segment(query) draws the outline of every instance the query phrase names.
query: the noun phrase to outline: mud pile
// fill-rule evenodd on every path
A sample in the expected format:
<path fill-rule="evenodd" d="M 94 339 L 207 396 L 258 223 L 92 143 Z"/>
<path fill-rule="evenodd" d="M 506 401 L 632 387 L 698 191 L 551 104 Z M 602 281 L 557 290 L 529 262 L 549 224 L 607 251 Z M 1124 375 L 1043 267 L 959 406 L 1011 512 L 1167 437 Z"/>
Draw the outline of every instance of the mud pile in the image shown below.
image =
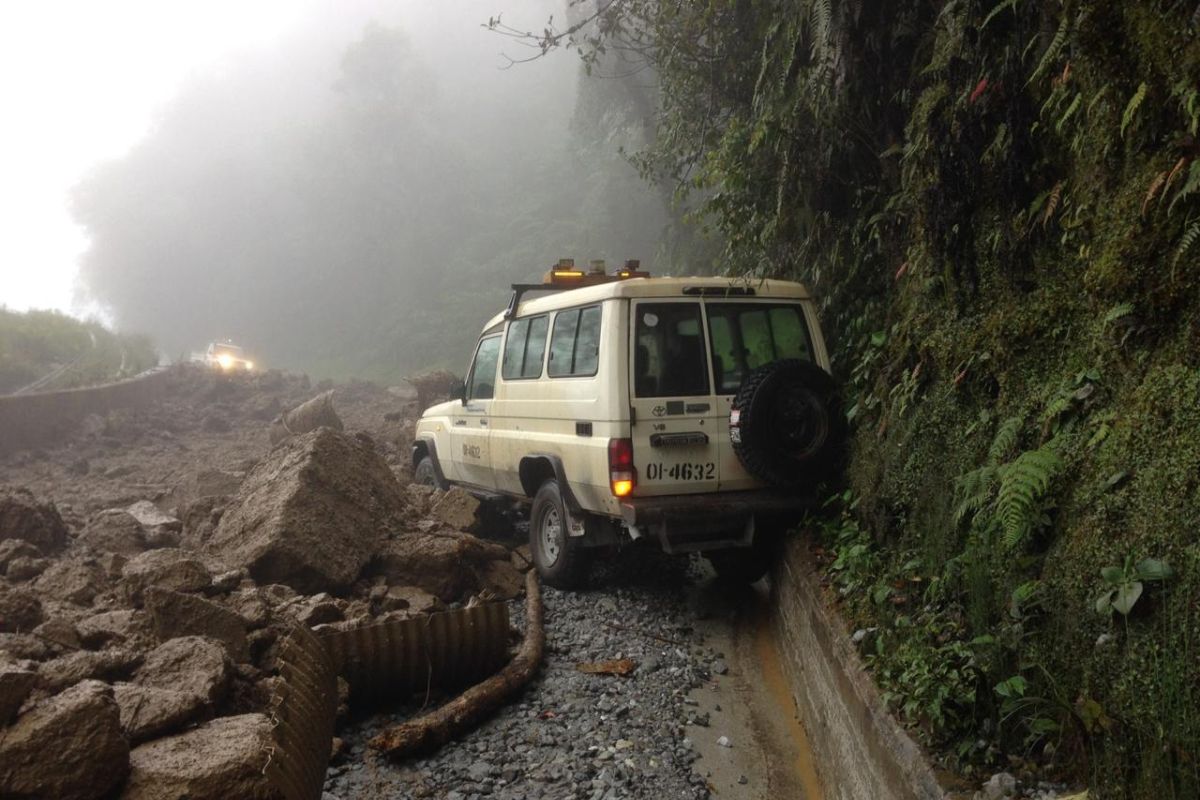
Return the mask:
<path fill-rule="evenodd" d="M 380 425 L 384 407 L 395 413 L 396 398 L 380 389 L 356 385 L 346 418 L 351 431 L 369 414 L 377 436 L 320 429 L 290 439 L 272 451 L 259 439 L 259 458 L 244 460 L 235 471 L 221 458 L 179 469 L 178 461 L 191 461 L 188 444 L 164 475 L 135 474 L 145 494 L 121 492 L 120 504 L 102 505 L 93 495 L 60 508 L 49 494 L 12 487 L 0 492 L 0 795 L 72 798 L 274 797 L 264 777 L 269 698 L 278 681 L 278 651 L 289 625 L 344 629 L 439 610 L 476 596 L 508 598 L 520 591 L 521 576 L 507 547 L 474 537 L 476 502 L 459 491 L 436 495 L 428 488 L 403 485 L 402 424 Z M 179 424 L 168 407 L 133 419 L 108 419 L 75 447 L 107 449 L 103 437 L 117 438 L 123 448 L 152 454 L 152 464 L 165 465 L 159 446 L 191 425 L 199 437 L 244 438 L 280 412 L 255 386 L 225 387 L 201 417 Z M 206 376 L 193 376 L 194 389 L 212 388 Z M 65 470 L 69 449 L 54 459 Z M 8 466 L 4 480 L 22 471 Z M 186 389 L 176 402 L 187 407 Z"/>

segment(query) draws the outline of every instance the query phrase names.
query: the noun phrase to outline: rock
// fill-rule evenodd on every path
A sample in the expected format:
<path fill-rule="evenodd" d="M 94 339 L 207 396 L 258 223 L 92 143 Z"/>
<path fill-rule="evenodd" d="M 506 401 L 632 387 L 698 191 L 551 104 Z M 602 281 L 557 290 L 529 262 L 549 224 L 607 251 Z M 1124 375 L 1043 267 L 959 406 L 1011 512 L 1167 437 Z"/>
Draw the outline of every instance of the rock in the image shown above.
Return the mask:
<path fill-rule="evenodd" d="M 478 570 L 479 583 L 482 590 L 489 592 L 497 599 L 508 600 L 518 597 L 524 592 L 524 576 L 508 559 L 504 560 L 492 560 L 484 563 Z"/>
<path fill-rule="evenodd" d="M 480 502 L 474 497 L 460 487 L 452 487 L 434 500 L 430 513 L 436 519 L 451 528 L 463 531 L 472 531 L 477 527 Z"/>
<path fill-rule="evenodd" d="M 710 668 L 711 672 L 716 675 L 724 675 L 728 673 L 729 669 L 728 664 L 722 659 L 718 658 L 711 663 Z"/>
<path fill-rule="evenodd" d="M 35 578 L 44 572 L 52 563 L 49 559 L 23 556 L 18 556 L 8 563 L 6 575 L 9 581 L 16 583 L 26 582 Z"/>
<path fill-rule="evenodd" d="M 142 553 L 130 560 L 122 570 L 122 583 L 127 596 L 134 605 L 141 605 L 145 588 L 152 585 L 162 589 L 182 592 L 202 591 L 211 585 L 211 575 L 202 562 L 187 551 L 173 548 L 163 548 Z"/>
<path fill-rule="evenodd" d="M 180 495 L 193 499 L 209 497 L 224 497 L 235 494 L 240 487 L 243 479 L 242 475 L 216 469 L 206 469 L 197 473 L 192 480 L 176 491 Z"/>
<path fill-rule="evenodd" d="M 146 533 L 140 522 L 132 515 L 122 509 L 107 509 L 92 516 L 80 538 L 94 550 L 116 553 L 126 556 L 134 556 L 148 549 Z"/>
<path fill-rule="evenodd" d="M 6 654 L 12 659 L 27 659 L 37 661 L 42 661 L 51 656 L 50 648 L 41 639 L 25 633 L 0 633 L 0 655 Z"/>
<path fill-rule="evenodd" d="M 216 594 L 227 594 L 240 586 L 243 580 L 247 579 L 248 575 L 245 569 L 240 568 L 225 571 L 213 577 L 209 591 Z"/>
<path fill-rule="evenodd" d="M 1001 772 L 993 775 L 982 787 L 983 795 L 986 800 L 1000 800 L 1016 795 L 1016 778 L 1008 772 Z"/>
<path fill-rule="evenodd" d="M 111 580 L 119 580 L 123 570 L 129 559 L 125 556 L 117 553 L 107 552 L 99 555 L 96 560 L 99 565 Z"/>
<path fill-rule="evenodd" d="M 180 506 L 180 513 L 183 523 L 181 541 L 189 547 L 195 549 L 202 549 L 211 538 L 216 529 L 228 501 L 226 497 L 202 497 Z"/>
<path fill-rule="evenodd" d="M 246 637 L 247 629 L 246 622 L 236 613 L 203 598 L 150 586 L 144 592 L 144 601 L 154 635 L 162 641 L 184 636 L 204 636 L 221 642 L 235 661 L 245 661 L 250 658 Z"/>
<path fill-rule="evenodd" d="M 388 531 L 396 526 L 404 509 L 404 495 L 382 457 L 367 441 L 322 427 L 310 433 L 294 437 L 278 447 L 249 474 L 206 548 L 235 566 L 245 566 L 259 583 L 282 583 L 304 593 L 349 589 L 373 554 L 382 546 Z"/>
<path fill-rule="evenodd" d="M 717 744 L 722 747 L 729 748 L 733 747 L 732 741 L 726 736 L 720 736 L 717 741 Z"/>
<path fill-rule="evenodd" d="M 39 558 L 43 555 L 36 546 L 22 539 L 0 539 L 0 572 L 4 571 L 15 558 Z"/>
<path fill-rule="evenodd" d="M 118 707 L 109 686 L 95 681 L 85 681 L 34 706 L 0 734 L 0 796 L 55 798 L 59 800 L 96 800 L 112 793 L 129 772 L 129 746 L 121 731 Z"/>
<path fill-rule="evenodd" d="M 228 692 L 232 673 L 232 665 L 221 643 L 198 636 L 189 636 L 172 639 L 160 645 L 145 656 L 144 662 L 134 675 L 132 682 L 142 686 L 175 690 L 199 696 L 206 702 L 214 705 L 222 700 Z"/>
<path fill-rule="evenodd" d="M 37 672 L 37 687 L 51 693 L 55 693 L 88 679 L 111 681 L 129 677 L 141 661 L 141 656 L 133 651 L 118 649 L 95 652 L 89 651 L 76 651 L 43 663 Z"/>
<path fill-rule="evenodd" d="M 68 533 L 66 526 L 53 503 L 39 503 L 27 489 L 0 489 L 0 540 L 16 539 L 25 541 L 37 547 L 45 554 L 59 550 L 67 543 Z"/>
<path fill-rule="evenodd" d="M 246 714 L 213 720 L 193 730 L 137 746 L 130 755 L 131 773 L 120 800 L 183 800 L 187 798 L 238 798 L 242 800 L 277 800 L 282 797 L 269 784 L 263 773 L 270 746 L 270 721 L 263 714 Z"/>
<path fill-rule="evenodd" d="M 38 637 L 50 643 L 68 649 L 76 650 L 83 648 L 83 641 L 76 626 L 66 619 L 57 617 L 48 619 L 34 629 L 33 633 Z"/>
<path fill-rule="evenodd" d="M 98 648 L 114 640 L 135 644 L 139 644 L 151 635 L 151 631 L 148 618 L 144 611 L 133 609 L 121 609 L 94 615 L 81 620 L 76 626 L 83 644 L 88 647 Z"/>
<path fill-rule="evenodd" d="M 265 597 L 265 593 L 257 587 L 249 587 L 232 592 L 225 601 L 227 606 L 245 620 L 250 629 L 257 629 L 270 624 L 272 617 L 272 606 Z"/>
<path fill-rule="evenodd" d="M 0 728 L 8 724 L 16 714 L 36 684 L 36 672 L 9 665 L 0 666 Z"/>
<path fill-rule="evenodd" d="M 480 583 L 474 569 L 498 558 L 507 559 L 507 551 L 501 546 L 485 542 L 465 533 L 408 533 L 387 543 L 370 564 L 370 574 L 382 576 L 392 585 L 410 585 L 420 587 L 448 603 L 480 589 Z"/>
<path fill-rule="evenodd" d="M 209 708 L 202 697 L 192 693 L 170 689 L 150 687 L 129 683 L 116 683 L 113 687 L 114 697 L 119 707 L 121 726 L 130 742 L 137 743 L 172 733 L 201 717 Z"/>
<path fill-rule="evenodd" d="M 132 516 L 147 530 L 157 528 L 177 533 L 182 531 L 182 522 L 178 519 L 162 512 L 151 501 L 142 500 L 127 507 L 123 510 Z"/>
<path fill-rule="evenodd" d="M 419 587 L 411 586 L 378 587 L 384 589 L 379 599 L 380 611 L 407 610 L 417 614 L 428 614 L 443 610 L 445 606 L 440 599 Z"/>
<path fill-rule="evenodd" d="M 33 583 L 34 589 L 45 595 L 81 606 L 90 606 L 97 595 L 107 590 L 110 586 L 106 572 L 93 560 L 63 560 L 51 564 Z"/>
<path fill-rule="evenodd" d="M 44 619 L 42 605 L 38 597 L 32 592 L 22 588 L 6 589 L 0 588 L 0 632 L 9 633 L 28 632 L 38 626 Z"/>
<path fill-rule="evenodd" d="M 345 616 L 341 608 L 333 598 L 325 592 L 298 600 L 288 606 L 287 611 L 300 621 L 310 627 L 337 622 L 344 620 Z"/>

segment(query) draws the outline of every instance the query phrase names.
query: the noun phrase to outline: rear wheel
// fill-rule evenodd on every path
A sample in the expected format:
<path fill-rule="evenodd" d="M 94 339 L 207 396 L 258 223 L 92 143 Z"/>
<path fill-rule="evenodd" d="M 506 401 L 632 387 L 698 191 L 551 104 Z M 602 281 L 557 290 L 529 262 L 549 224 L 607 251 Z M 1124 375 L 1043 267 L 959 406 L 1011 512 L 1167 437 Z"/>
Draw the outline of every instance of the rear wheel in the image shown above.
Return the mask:
<path fill-rule="evenodd" d="M 436 489 L 443 490 L 448 488 L 444 481 L 440 480 L 436 470 L 431 456 L 425 455 L 419 462 L 413 474 L 413 482 L 417 484 L 429 486 Z"/>
<path fill-rule="evenodd" d="M 569 535 L 568 516 L 557 481 L 551 479 L 544 482 L 535 496 L 531 510 L 529 531 L 531 553 L 540 577 L 549 585 L 565 589 L 575 588 L 581 584 L 586 576 L 587 555 L 579 539 Z"/>

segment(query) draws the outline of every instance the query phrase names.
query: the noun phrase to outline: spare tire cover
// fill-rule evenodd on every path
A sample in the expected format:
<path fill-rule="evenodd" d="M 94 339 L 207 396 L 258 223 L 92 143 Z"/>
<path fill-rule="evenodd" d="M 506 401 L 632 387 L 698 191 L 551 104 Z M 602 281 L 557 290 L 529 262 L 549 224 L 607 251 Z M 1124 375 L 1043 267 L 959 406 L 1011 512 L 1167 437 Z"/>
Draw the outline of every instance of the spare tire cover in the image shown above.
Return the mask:
<path fill-rule="evenodd" d="M 814 363 L 789 358 L 765 365 L 746 376 L 732 402 L 730 418 L 730 437 L 733 448 L 743 466 L 755 477 L 778 487 L 796 487 L 834 477 L 843 465 L 847 427 L 836 380 Z"/>

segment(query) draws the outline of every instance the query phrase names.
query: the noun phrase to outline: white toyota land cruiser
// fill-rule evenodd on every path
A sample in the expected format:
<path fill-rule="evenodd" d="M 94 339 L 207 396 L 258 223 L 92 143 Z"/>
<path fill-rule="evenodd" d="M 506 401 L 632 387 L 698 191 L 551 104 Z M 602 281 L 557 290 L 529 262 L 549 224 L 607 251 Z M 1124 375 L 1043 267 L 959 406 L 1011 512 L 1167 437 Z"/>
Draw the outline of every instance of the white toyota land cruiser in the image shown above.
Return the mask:
<path fill-rule="evenodd" d="M 652 536 L 668 552 L 703 551 L 719 573 L 749 581 L 766 572 L 770 544 L 811 500 L 814 487 L 838 466 L 846 429 L 812 298 L 802 284 L 770 280 L 755 282 L 725 278 L 650 278 L 633 260 L 614 275 L 606 275 L 600 261 L 586 274 L 566 259 L 548 273 L 545 284 L 515 286 L 509 306 L 485 325 L 458 397 L 427 409 L 417 423 L 412 457 L 417 481 L 440 487 L 458 485 L 481 497 L 507 496 L 530 503 L 530 545 L 536 567 L 546 583 L 567 587 L 584 578 L 590 548 Z"/>

